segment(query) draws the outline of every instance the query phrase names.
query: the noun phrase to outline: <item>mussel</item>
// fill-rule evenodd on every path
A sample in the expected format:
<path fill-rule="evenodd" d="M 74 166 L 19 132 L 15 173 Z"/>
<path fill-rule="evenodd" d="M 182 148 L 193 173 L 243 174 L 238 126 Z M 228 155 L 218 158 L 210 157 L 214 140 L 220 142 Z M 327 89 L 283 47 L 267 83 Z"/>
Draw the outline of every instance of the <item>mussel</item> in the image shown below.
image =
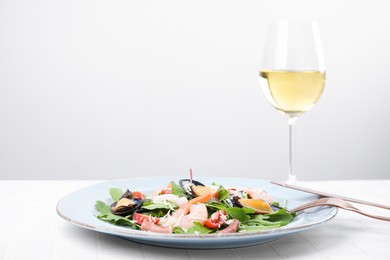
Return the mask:
<path fill-rule="evenodd" d="M 200 182 L 199 182 L 195 180 L 185 179 L 181 179 L 179 182 L 179 183 L 182 188 L 188 195 L 196 197 L 211 193 L 212 192 L 211 188 L 206 186 Z"/>
<path fill-rule="evenodd" d="M 142 206 L 143 200 L 138 198 L 133 198 L 133 195 L 131 191 L 127 190 L 126 191 L 122 196 L 121 196 L 119 200 L 115 202 L 110 205 L 110 209 L 111 213 L 117 215 L 122 216 L 126 216 L 130 214 Z"/>
<path fill-rule="evenodd" d="M 249 208 L 255 210 L 256 213 L 267 214 L 271 213 L 274 211 L 273 210 L 269 204 L 263 200 L 259 199 L 249 199 L 237 197 L 234 197 L 234 204 L 240 207 L 244 207 Z"/>
<path fill-rule="evenodd" d="M 236 203 L 236 197 L 230 197 L 224 200 L 226 204 L 230 207 L 235 207 L 235 206 L 239 207 Z"/>

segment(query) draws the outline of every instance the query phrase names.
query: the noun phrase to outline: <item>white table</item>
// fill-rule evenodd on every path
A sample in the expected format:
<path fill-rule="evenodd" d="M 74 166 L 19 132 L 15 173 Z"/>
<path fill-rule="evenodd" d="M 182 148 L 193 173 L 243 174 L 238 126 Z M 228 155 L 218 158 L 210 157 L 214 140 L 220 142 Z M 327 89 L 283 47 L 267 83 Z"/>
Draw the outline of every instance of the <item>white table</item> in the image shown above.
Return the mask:
<path fill-rule="evenodd" d="M 0 260 L 21 259 L 65 259 L 166 259 L 170 260 L 175 259 L 313 259 L 317 260 L 326 259 L 390 259 L 390 222 L 374 220 L 354 213 L 341 210 L 335 218 L 317 228 L 294 235 L 289 236 L 268 244 L 245 248 L 218 250 L 192 250 L 160 248 L 136 243 L 76 227 L 58 216 L 55 211 L 57 202 L 62 196 L 75 190 L 99 182 L 95 181 L 66 180 L 62 181 L 11 181 L 1 180 L 0 185 Z M 304 182 L 301 185 L 316 189 L 386 204 L 390 204 L 390 180 L 357 180 L 352 181 L 338 181 Z M 390 212 L 361 206 L 373 213 L 381 213 L 390 216 Z"/>

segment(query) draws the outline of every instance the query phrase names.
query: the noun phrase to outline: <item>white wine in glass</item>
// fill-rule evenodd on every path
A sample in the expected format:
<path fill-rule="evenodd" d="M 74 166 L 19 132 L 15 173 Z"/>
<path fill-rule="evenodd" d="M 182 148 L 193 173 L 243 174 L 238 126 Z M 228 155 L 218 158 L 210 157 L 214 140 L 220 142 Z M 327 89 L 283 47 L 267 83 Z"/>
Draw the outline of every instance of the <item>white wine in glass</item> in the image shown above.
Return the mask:
<path fill-rule="evenodd" d="M 287 183 L 295 184 L 297 180 L 294 168 L 295 164 L 294 159 L 294 150 L 295 142 L 294 138 L 295 126 L 296 121 L 299 116 L 310 109 L 319 99 L 323 91 L 325 84 L 325 68 L 322 50 L 317 23 L 313 21 L 280 21 L 270 25 L 268 36 L 266 40 L 265 48 L 260 73 L 260 85 L 267 100 L 278 110 L 288 117 L 289 129 L 289 170 Z"/>

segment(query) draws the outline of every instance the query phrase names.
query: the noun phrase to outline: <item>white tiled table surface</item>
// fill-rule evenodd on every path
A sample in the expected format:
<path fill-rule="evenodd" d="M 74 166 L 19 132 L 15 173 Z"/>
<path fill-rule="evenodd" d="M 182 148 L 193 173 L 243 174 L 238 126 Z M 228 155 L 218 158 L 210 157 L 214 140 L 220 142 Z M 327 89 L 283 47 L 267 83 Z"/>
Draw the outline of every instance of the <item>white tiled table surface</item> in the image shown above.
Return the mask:
<path fill-rule="evenodd" d="M 77 227 L 60 218 L 56 213 L 56 205 L 59 199 L 66 194 L 81 188 L 97 183 L 99 181 L 8 181 L 2 180 L 0 184 L 0 260 L 21 259 L 36 259 L 40 260 L 51 259 L 158 259 L 304 259 L 390 259 L 390 222 L 374 220 L 354 213 L 341 210 L 334 219 L 314 229 L 286 237 L 268 244 L 244 248 L 217 250 L 198 250 L 170 249 L 139 244 L 111 236 L 94 232 Z M 302 182 L 301 185 L 316 189 L 386 204 L 390 204 L 390 180 L 357 180 L 347 181 Z M 379 213 L 390 216 L 390 212 L 373 208 L 358 206 L 374 213 Z"/>

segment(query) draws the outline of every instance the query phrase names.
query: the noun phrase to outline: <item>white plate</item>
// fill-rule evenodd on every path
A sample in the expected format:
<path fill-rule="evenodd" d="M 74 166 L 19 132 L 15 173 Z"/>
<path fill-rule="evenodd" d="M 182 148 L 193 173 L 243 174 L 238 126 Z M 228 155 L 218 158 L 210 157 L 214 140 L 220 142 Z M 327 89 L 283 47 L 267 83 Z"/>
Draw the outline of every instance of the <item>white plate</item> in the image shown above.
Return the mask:
<path fill-rule="evenodd" d="M 320 207 L 304 211 L 296 216 L 292 222 L 285 226 L 265 231 L 245 233 L 221 234 L 192 235 L 182 234 L 163 234 L 141 231 L 113 225 L 100 220 L 96 217 L 98 214 L 94 207 L 96 200 L 109 201 L 110 196 L 108 192 L 110 188 L 115 187 L 123 189 L 136 190 L 148 194 L 158 190 L 166 186 L 172 180 L 178 182 L 178 178 L 166 177 L 149 177 L 147 178 L 137 178 L 122 180 L 108 181 L 84 188 L 67 195 L 58 202 L 57 209 L 57 213 L 65 219 L 78 226 L 100 232 L 122 237 L 129 240 L 146 244 L 153 245 L 176 248 L 208 249 L 227 248 L 231 248 L 256 245 L 272 241 L 280 238 L 284 236 L 316 227 L 333 218 L 337 213 L 337 209 L 332 207 Z M 319 196 L 274 185 L 268 181 L 256 179 L 228 178 L 209 178 L 203 177 L 196 179 L 207 185 L 213 182 L 220 184 L 226 187 L 244 187 L 259 188 L 264 190 L 268 193 L 277 201 L 283 203 L 286 199 L 288 208 L 292 208 L 317 198 Z"/>

